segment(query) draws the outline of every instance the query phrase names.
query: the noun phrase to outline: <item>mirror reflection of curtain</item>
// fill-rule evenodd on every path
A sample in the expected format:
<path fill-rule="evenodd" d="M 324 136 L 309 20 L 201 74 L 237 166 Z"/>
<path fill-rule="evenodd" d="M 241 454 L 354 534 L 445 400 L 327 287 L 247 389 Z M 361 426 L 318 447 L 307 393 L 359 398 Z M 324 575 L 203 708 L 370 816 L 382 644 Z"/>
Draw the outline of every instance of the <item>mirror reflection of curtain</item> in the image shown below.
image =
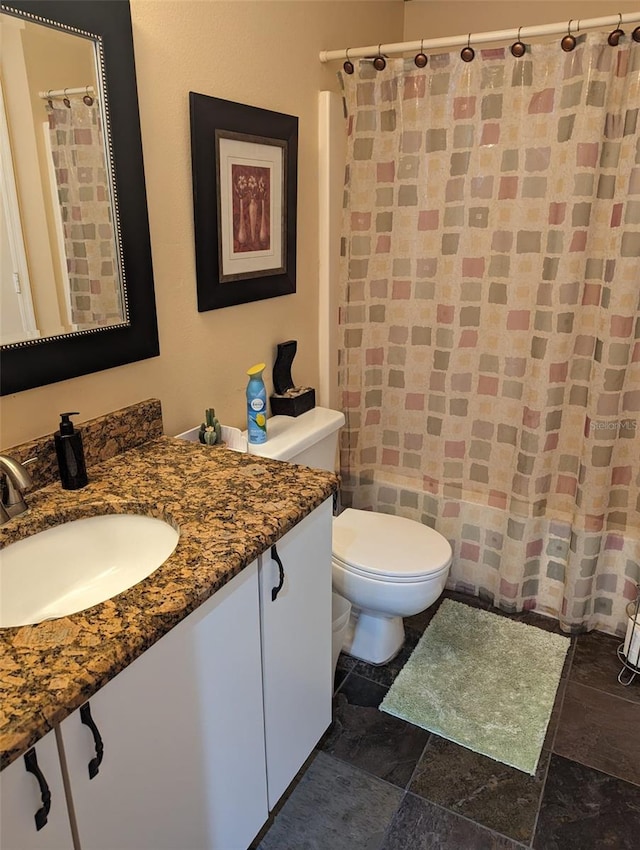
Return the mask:
<path fill-rule="evenodd" d="M 49 123 L 49 132 L 61 217 L 69 285 L 71 319 L 78 329 L 114 324 L 122 321 L 124 315 L 115 245 L 108 174 L 105 161 L 105 148 L 99 107 L 96 100 L 89 106 L 80 98 L 70 98 L 71 107 L 67 107 L 57 99 L 46 105 Z"/>
<path fill-rule="evenodd" d="M 625 630 L 624 608 L 640 579 L 640 137 L 640 45 L 626 40 L 614 49 L 604 33 L 581 37 L 575 52 L 564 55 L 557 44 L 534 44 L 525 58 L 515 60 L 505 48 L 483 49 L 469 65 L 455 52 L 430 57 L 428 68 L 418 71 L 412 59 L 388 61 L 386 70 L 378 73 L 364 61 L 353 76 L 342 75 L 348 118 L 348 151 L 340 328 L 340 387 L 347 420 L 341 456 L 344 504 L 396 513 L 434 525 L 455 545 L 450 580 L 457 589 L 483 596 L 509 612 L 534 607 L 558 617 L 565 629 Z"/>

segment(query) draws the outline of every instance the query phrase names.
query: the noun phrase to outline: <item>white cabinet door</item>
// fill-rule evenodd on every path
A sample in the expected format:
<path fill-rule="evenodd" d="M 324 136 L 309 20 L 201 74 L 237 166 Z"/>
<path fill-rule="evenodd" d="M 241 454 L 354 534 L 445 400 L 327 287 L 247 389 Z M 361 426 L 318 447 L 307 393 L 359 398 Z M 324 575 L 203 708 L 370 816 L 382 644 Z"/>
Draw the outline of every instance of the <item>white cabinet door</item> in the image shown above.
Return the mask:
<path fill-rule="evenodd" d="M 91 714 L 105 747 L 96 777 L 89 779 L 88 764 L 96 755 L 93 735 L 76 710 L 61 726 L 81 849 L 85 850 L 245 850 L 268 816 L 266 792 L 257 566 L 255 561 L 90 699 Z"/>
<path fill-rule="evenodd" d="M 331 721 L 332 676 L 331 671 L 331 537 L 332 499 L 328 499 L 284 536 L 275 547 L 283 568 L 284 581 L 274 600 L 273 591 L 280 583 L 281 571 L 269 550 L 260 557 L 260 597 L 263 665 L 263 684 L 269 809 L 273 808 L 296 774 Z"/>
<path fill-rule="evenodd" d="M 54 732 L 50 732 L 41 739 L 30 752 L 35 752 L 37 766 L 46 785 L 41 785 L 35 773 L 28 772 L 24 756 L 20 757 L 0 773 L 0 849 L 5 850 L 72 850 L 73 843 L 57 747 Z M 44 820 L 46 808 L 43 804 L 43 795 L 47 797 L 47 788 L 50 795 L 49 811 L 46 815 L 46 822 L 37 829 L 35 815 L 40 812 L 39 819 Z M 29 756 L 29 763 L 34 766 L 33 756 Z"/>

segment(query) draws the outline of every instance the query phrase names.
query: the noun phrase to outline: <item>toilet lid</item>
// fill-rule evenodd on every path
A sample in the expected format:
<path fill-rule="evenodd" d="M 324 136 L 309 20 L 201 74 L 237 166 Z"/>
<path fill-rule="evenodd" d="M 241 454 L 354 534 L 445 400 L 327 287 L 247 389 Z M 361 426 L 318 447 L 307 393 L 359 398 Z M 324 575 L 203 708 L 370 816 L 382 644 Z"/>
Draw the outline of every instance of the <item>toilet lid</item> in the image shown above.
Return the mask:
<path fill-rule="evenodd" d="M 363 510 L 347 509 L 333 520 L 332 544 L 334 561 L 362 573 L 383 576 L 398 580 L 417 578 L 438 572 L 449 566 L 452 555 L 451 545 L 442 535 L 433 529 L 418 522 L 401 517 Z"/>

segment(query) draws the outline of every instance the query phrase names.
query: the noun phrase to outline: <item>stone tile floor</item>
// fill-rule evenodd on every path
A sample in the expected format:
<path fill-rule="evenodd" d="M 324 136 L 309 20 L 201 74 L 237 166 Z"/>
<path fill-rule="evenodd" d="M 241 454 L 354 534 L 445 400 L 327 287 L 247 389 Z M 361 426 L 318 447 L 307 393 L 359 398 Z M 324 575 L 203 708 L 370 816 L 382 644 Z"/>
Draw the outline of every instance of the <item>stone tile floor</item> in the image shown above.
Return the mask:
<path fill-rule="evenodd" d="M 475 753 L 378 710 L 378 706 L 440 604 L 405 621 L 407 640 L 401 654 L 385 667 L 374 667 L 341 654 L 337 667 L 333 723 L 296 778 L 252 847 L 262 850 L 516 850 L 527 847 L 536 850 L 629 850 L 640 847 L 640 678 L 626 688 L 616 682 L 620 666 L 615 652 L 621 640 L 596 632 L 573 637 L 536 776 L 531 776 Z M 555 621 L 530 612 L 513 617 L 556 632 Z M 446 592 L 444 596 L 485 608 L 491 606 L 461 594 Z"/>

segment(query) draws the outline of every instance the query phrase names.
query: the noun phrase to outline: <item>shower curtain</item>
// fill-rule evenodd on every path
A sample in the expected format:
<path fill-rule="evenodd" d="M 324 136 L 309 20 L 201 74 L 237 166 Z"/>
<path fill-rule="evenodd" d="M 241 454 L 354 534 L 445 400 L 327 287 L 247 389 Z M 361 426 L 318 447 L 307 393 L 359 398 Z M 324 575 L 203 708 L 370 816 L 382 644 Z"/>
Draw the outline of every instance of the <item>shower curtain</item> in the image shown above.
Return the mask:
<path fill-rule="evenodd" d="M 72 97 L 68 108 L 60 99 L 52 100 L 46 107 L 49 124 L 49 135 L 62 222 L 70 294 L 71 320 L 80 329 L 116 324 L 124 320 L 124 314 L 112 218 L 111 197 L 100 111 L 97 101 L 88 106 L 81 98 Z"/>
<path fill-rule="evenodd" d="M 434 56 L 422 71 L 409 59 L 390 60 L 382 73 L 363 61 L 352 76 L 342 75 L 348 134 L 341 282 L 339 383 L 346 420 L 341 449 L 344 503 L 404 515 L 435 527 L 449 538 L 455 551 L 448 587 L 478 595 L 507 611 L 534 609 L 557 616 L 566 632 L 595 628 L 617 634 L 625 629 L 625 604 L 635 597 L 640 568 L 640 46 L 626 38 L 614 49 L 602 34 L 582 35 L 574 52 L 564 54 L 557 43 L 535 44 L 518 60 L 506 48 L 482 49 L 468 65 L 455 52 Z"/>

